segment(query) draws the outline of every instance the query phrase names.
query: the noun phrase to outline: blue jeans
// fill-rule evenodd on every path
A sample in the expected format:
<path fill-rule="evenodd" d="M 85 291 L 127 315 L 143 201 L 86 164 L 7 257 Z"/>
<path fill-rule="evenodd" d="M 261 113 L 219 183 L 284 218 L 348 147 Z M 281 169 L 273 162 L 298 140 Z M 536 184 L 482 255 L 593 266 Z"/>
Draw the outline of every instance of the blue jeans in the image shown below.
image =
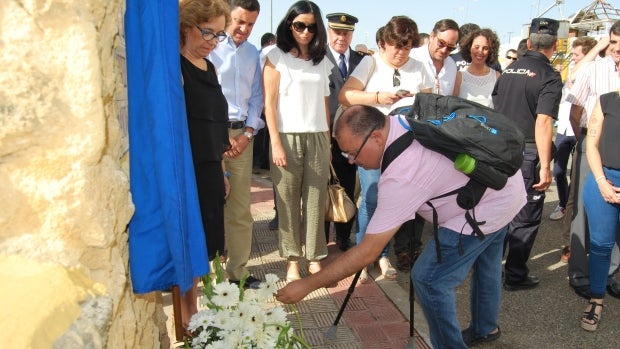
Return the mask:
<path fill-rule="evenodd" d="M 555 155 L 553 172 L 558 193 L 559 203 L 559 207 L 566 208 L 569 192 L 569 187 L 567 177 L 567 170 L 568 160 L 576 144 L 576 136 L 568 136 L 557 133 L 555 140 L 555 144 L 557 151 Z"/>
<path fill-rule="evenodd" d="M 369 222 L 377 206 L 378 196 L 378 183 L 380 175 L 380 170 L 367 170 L 361 167 L 358 167 L 358 173 L 360 182 L 361 194 L 361 201 L 357 216 L 357 220 L 356 243 L 359 244 L 365 234 Z M 387 256 L 389 249 L 389 243 L 381 253 L 381 257 Z"/>
<path fill-rule="evenodd" d="M 507 230 L 507 226 L 481 239 L 475 236 L 465 235 L 440 226 L 439 239 L 441 249 L 442 263 L 438 263 L 434 238 L 430 240 L 414 265 L 411 276 L 414 284 L 416 296 L 422 307 L 429 325 L 432 347 L 439 348 L 463 349 L 467 348 L 462 338 L 461 329 L 456 316 L 456 305 L 455 288 L 463 282 L 468 274 L 469 270 L 473 268 L 471 283 L 471 322 L 469 326 L 475 336 L 484 336 L 498 328 L 498 316 L 501 299 L 502 260 L 503 244 Z M 462 246 L 463 254 L 459 254 L 459 242 Z"/>
<path fill-rule="evenodd" d="M 617 237 L 617 231 L 620 214 L 620 205 L 607 203 L 603 198 L 591 172 L 584 183 L 583 197 L 583 201 L 587 216 L 590 234 L 590 248 L 589 265 L 590 287 L 592 298 L 604 298 L 605 292 L 611 260 L 612 250 Z M 620 185 L 620 170 L 616 170 L 603 167 L 606 178 L 612 182 L 614 186 Z"/>

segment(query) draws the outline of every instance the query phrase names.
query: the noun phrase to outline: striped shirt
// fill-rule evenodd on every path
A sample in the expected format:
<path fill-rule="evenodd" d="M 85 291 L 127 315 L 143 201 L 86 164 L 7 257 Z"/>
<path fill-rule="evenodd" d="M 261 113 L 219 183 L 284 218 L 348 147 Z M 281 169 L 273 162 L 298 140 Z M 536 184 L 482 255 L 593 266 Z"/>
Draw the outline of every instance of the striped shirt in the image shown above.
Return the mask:
<path fill-rule="evenodd" d="M 609 56 L 591 63 L 579 71 L 571 88 L 569 93 L 566 98 L 567 102 L 584 107 L 584 113 L 581 119 L 580 126 L 587 127 L 589 118 L 599 96 L 602 94 L 614 91 L 618 88 L 618 73 L 616 64 Z"/>

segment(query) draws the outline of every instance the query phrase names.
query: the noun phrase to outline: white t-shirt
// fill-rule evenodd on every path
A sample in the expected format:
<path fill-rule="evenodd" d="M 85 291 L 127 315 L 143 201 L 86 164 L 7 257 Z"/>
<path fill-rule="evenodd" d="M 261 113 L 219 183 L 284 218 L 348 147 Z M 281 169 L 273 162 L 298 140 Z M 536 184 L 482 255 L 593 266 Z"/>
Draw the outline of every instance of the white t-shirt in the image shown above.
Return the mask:
<path fill-rule="evenodd" d="M 378 185 L 378 204 L 367 229 L 366 234 L 382 233 L 414 218 L 416 211 L 428 221 L 433 222 L 432 210 L 425 202 L 433 198 L 461 187 L 467 183 L 469 177 L 454 168 L 453 162 L 439 153 L 427 149 L 415 141 L 391 163 L 381 175 Z M 508 224 L 526 203 L 525 184 L 520 170 L 509 178 L 504 188 L 498 191 L 488 188 L 479 203 L 475 208 L 475 220 L 486 222 L 478 227 L 486 234 L 493 233 Z M 468 235 L 473 231 L 465 219 L 465 210 L 459 207 L 455 195 L 431 201 L 438 211 L 438 225 Z M 399 123 L 398 116 L 389 116 L 390 128 L 386 144 L 386 148 L 407 130 Z"/>
<path fill-rule="evenodd" d="M 311 60 L 307 61 L 296 57 L 289 53 L 285 53 L 279 48 L 274 48 L 266 56 L 280 74 L 279 91 L 277 111 L 278 131 L 284 133 L 311 133 L 329 131 L 326 117 L 325 98 L 330 95 L 328 78 L 333 65 L 326 57 L 318 64 L 314 66 Z"/>
<path fill-rule="evenodd" d="M 400 89 L 408 90 L 412 93 L 416 93 L 424 89 L 432 88 L 432 79 L 428 75 L 423 67 L 422 63 L 411 58 L 402 66 L 397 70 L 400 74 L 400 86 L 393 86 L 394 69 L 385 63 L 381 58 L 379 53 L 376 53 L 372 56 L 367 56 L 362 59 L 350 76 L 355 78 L 363 84 L 368 80 L 366 85 L 364 91 L 373 92 L 377 91 L 394 93 Z M 394 105 L 378 104 L 373 106 L 379 109 L 382 113 L 386 114 L 396 106 Z M 410 98 L 404 98 L 396 103 L 401 105 L 411 105 L 414 101 Z M 371 72 L 373 58 L 375 61 L 375 66 L 369 80 L 368 77 Z"/>

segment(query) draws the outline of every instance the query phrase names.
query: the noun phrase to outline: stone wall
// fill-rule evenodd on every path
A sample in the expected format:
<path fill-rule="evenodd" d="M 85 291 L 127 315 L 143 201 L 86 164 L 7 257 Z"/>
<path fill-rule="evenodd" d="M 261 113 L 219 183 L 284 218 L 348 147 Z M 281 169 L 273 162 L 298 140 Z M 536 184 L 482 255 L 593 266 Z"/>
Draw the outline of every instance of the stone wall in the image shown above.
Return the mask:
<path fill-rule="evenodd" d="M 0 166 L 0 308 L 4 315 L 0 319 L 0 342 L 4 348 L 156 348 L 168 346 L 160 296 L 153 294 L 137 297 L 132 293 L 128 271 L 127 225 L 133 213 L 128 181 L 127 108 L 124 59 L 123 15 L 124 0 L 2 0 L 0 4 Z"/>

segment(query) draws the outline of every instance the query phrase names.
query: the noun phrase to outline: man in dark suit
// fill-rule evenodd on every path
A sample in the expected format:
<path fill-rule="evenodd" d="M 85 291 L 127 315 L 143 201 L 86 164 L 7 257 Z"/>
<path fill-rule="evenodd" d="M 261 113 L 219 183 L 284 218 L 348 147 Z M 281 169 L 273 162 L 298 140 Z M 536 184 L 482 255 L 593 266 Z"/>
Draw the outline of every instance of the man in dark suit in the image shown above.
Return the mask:
<path fill-rule="evenodd" d="M 350 47 L 357 18 L 345 13 L 333 13 L 327 15 L 329 48 L 326 56 L 332 62 L 334 66 L 329 77 L 330 87 L 329 105 L 331 116 L 331 122 L 330 129 L 333 129 L 334 116 L 338 107 L 338 95 L 349 75 L 365 55 L 365 53 L 354 51 Z M 353 199 L 356 183 L 356 166 L 347 162 L 347 158 L 343 157 L 336 141 L 333 137 L 331 142 L 332 156 L 332 164 L 339 179 L 347 194 Z M 347 251 L 352 245 L 350 236 L 354 219 L 346 223 L 334 223 L 336 234 L 336 242 L 341 251 Z M 326 238 L 329 243 L 329 222 L 326 222 Z"/>

